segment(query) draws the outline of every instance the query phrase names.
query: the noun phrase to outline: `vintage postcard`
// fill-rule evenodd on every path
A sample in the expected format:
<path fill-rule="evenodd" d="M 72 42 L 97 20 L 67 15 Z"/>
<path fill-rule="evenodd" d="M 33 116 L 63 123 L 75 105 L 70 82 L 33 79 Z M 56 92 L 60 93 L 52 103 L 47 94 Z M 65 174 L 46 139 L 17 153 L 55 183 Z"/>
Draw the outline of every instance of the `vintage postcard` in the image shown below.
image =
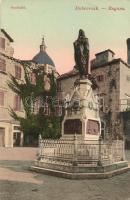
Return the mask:
<path fill-rule="evenodd" d="M 95 200 L 130 200 L 130 84 L 130 0 L 0 0 L 0 200 Z"/>

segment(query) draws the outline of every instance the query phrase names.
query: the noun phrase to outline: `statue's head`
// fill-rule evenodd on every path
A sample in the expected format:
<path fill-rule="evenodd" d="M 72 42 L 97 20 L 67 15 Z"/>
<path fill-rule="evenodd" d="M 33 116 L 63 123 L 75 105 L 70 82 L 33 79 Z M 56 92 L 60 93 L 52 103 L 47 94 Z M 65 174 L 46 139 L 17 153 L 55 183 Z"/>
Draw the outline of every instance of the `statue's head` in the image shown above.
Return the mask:
<path fill-rule="evenodd" d="M 83 36 L 81 37 L 85 37 L 85 33 L 81 28 L 79 31 L 79 36 L 77 37 Z"/>

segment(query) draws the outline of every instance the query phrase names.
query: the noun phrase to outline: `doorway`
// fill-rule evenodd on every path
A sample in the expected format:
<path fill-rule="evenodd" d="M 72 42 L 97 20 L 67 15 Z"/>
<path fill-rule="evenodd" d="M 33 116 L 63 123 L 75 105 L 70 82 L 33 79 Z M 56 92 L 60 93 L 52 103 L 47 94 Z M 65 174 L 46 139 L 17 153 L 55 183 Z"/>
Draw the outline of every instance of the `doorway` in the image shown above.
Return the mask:
<path fill-rule="evenodd" d="M 4 142 L 5 138 L 5 128 L 1 128 L 0 126 L 0 147 L 6 146 L 5 145 L 5 140 Z"/>
<path fill-rule="evenodd" d="M 18 147 L 16 146 L 20 146 L 21 142 L 21 132 L 14 132 L 13 135 L 13 146 Z"/>

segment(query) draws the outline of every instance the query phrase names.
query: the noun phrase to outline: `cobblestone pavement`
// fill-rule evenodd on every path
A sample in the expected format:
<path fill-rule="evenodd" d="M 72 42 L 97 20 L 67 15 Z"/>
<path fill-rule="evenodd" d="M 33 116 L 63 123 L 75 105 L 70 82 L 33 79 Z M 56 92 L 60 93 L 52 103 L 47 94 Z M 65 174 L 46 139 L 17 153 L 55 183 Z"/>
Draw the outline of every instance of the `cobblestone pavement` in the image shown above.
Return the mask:
<path fill-rule="evenodd" d="M 71 180 L 49 176 L 32 172 L 31 173 L 28 169 L 32 162 L 35 158 L 37 151 L 37 149 L 33 148 L 19 148 L 9 149 L 0 148 L 0 200 L 130 200 L 130 172 L 120 175 L 114 177 L 109 179 L 95 180 Z M 130 151 L 127 151 L 126 154 L 128 160 L 130 161 Z"/>

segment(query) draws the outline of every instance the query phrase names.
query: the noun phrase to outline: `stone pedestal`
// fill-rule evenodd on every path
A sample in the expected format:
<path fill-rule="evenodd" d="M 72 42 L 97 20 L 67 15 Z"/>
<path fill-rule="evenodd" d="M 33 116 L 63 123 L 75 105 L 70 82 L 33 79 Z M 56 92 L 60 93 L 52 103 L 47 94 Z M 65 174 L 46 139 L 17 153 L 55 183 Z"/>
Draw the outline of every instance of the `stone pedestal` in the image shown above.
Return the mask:
<path fill-rule="evenodd" d="M 72 138 L 75 133 L 79 139 L 84 140 L 98 140 L 101 132 L 101 124 L 99 116 L 99 107 L 98 98 L 97 94 L 93 91 L 91 81 L 88 79 L 80 79 L 75 82 L 74 89 L 72 93 L 68 102 L 66 102 L 66 109 L 64 119 L 62 123 L 62 136 L 63 137 Z"/>

